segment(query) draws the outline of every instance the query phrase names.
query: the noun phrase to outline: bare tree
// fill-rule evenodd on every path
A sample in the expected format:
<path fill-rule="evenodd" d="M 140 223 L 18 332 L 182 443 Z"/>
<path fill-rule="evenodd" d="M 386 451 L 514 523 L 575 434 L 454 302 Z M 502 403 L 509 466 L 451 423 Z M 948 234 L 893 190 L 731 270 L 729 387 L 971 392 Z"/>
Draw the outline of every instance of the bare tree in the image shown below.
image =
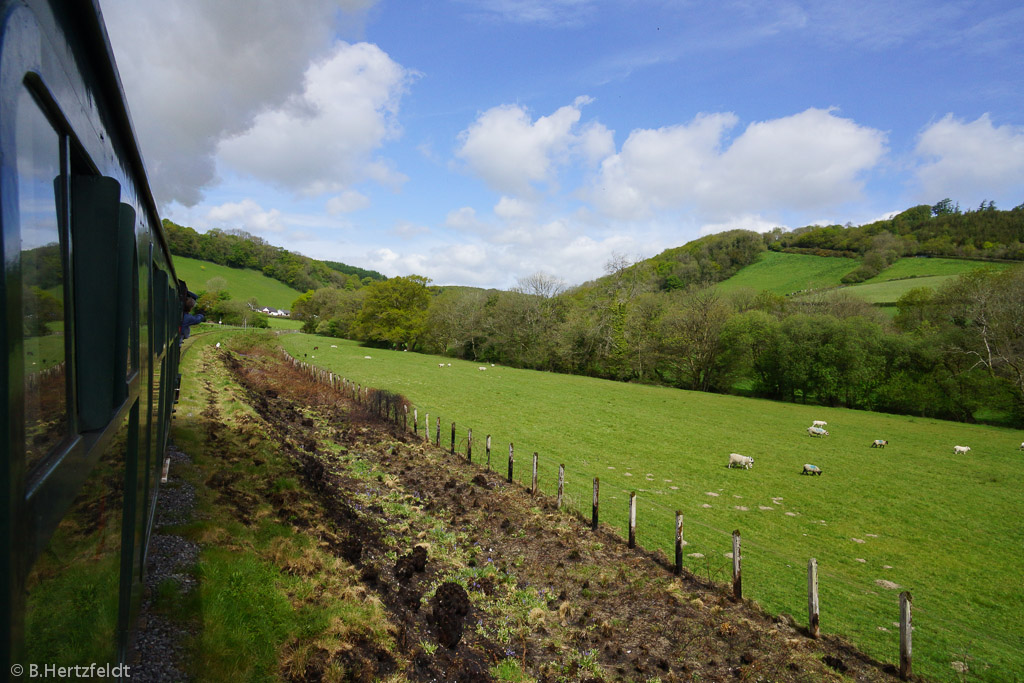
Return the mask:
<path fill-rule="evenodd" d="M 556 296 L 564 291 L 567 287 L 565 281 L 555 276 L 542 272 L 537 272 L 528 276 L 517 279 L 517 287 L 513 288 L 513 291 L 525 294 L 535 295 L 545 299 Z"/>

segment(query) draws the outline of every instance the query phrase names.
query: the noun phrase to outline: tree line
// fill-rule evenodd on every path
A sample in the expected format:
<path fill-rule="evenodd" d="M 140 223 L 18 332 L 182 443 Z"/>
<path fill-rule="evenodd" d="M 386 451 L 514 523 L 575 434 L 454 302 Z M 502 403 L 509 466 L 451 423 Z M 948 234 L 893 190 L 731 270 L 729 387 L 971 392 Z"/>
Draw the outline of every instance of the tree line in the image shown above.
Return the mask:
<path fill-rule="evenodd" d="M 397 277 L 354 291 L 324 289 L 302 295 L 293 308 L 293 316 L 303 320 L 305 331 L 359 340 L 369 345 L 441 354 L 482 362 L 636 382 L 663 384 L 688 389 L 966 421 L 982 418 L 1024 426 L 1024 270 L 1024 265 L 1000 272 L 980 270 L 953 281 L 939 290 L 914 288 L 899 300 L 895 318 L 839 289 L 799 300 L 751 290 L 723 295 L 707 284 L 666 292 L 638 286 L 625 268 L 594 285 L 565 290 L 557 279 L 539 274 L 525 279 L 512 291 L 436 288 L 421 276 Z"/>
<path fill-rule="evenodd" d="M 348 290 L 356 290 L 371 282 L 386 279 L 381 273 L 331 261 L 320 261 L 271 245 L 261 238 L 240 230 L 224 230 L 212 229 L 202 234 L 190 227 L 178 225 L 165 218 L 162 222 L 172 255 L 199 259 L 231 267 L 254 269 L 301 292 L 324 287 L 335 287 Z"/>

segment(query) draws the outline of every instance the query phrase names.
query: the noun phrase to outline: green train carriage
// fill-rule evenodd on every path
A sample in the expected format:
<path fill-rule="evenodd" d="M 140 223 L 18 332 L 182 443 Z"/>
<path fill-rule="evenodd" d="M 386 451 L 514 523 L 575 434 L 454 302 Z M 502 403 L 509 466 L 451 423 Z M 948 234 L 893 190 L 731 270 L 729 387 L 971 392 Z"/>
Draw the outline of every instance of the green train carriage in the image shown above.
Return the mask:
<path fill-rule="evenodd" d="M 0 328 L 0 361 L 3 458 L 0 530 L 2 545 L 2 671 L 17 674 L 17 667 L 90 665 L 109 666 L 127 661 L 133 622 L 140 606 L 146 557 L 176 387 L 182 302 L 177 278 L 146 175 L 97 1 L 0 0 L 0 245 L 5 263 L 0 288 L 4 324 Z"/>

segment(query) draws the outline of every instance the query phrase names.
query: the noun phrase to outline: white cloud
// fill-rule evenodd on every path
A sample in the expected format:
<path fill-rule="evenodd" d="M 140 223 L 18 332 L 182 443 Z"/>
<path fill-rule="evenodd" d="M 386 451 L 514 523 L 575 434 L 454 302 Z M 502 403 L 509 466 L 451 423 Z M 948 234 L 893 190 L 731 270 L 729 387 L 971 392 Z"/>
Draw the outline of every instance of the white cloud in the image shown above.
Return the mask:
<path fill-rule="evenodd" d="M 689 124 L 633 131 L 618 154 L 606 158 L 589 196 L 604 213 L 620 218 L 643 218 L 664 209 L 693 208 L 704 220 L 715 222 L 773 209 L 804 211 L 832 207 L 860 198 L 865 173 L 879 164 L 886 152 L 886 134 L 835 115 L 832 110 L 812 109 L 787 117 L 751 124 L 726 147 L 726 135 L 739 121 L 733 113 L 700 114 Z"/>
<path fill-rule="evenodd" d="M 485 224 L 477 217 L 476 210 L 471 207 L 463 207 L 451 211 L 446 215 L 445 226 L 458 231 L 477 232 L 485 228 Z"/>
<path fill-rule="evenodd" d="M 351 184 L 369 178 L 387 184 L 398 184 L 403 179 L 384 162 L 372 158 L 373 153 L 386 141 L 398 136 L 399 128 L 396 117 L 399 99 L 412 75 L 375 45 L 339 43 L 328 57 L 311 65 L 305 73 L 303 91 L 278 108 L 259 113 L 251 128 L 220 143 L 219 154 L 224 161 L 239 171 L 280 186 L 311 195 L 341 191 Z"/>
<path fill-rule="evenodd" d="M 485 17 L 495 18 L 513 23 L 530 24 L 568 25 L 576 24 L 589 14 L 595 4 L 594 0 L 462 0 L 474 11 Z"/>
<path fill-rule="evenodd" d="M 555 183 L 557 169 L 576 155 L 593 162 L 597 156 L 613 150 L 611 133 L 602 125 L 593 122 L 580 129 L 581 108 L 592 100 L 580 96 L 574 103 L 560 108 L 551 115 L 532 120 L 528 111 L 517 105 L 503 105 L 487 110 L 459 135 L 460 145 L 455 154 L 465 161 L 469 168 L 496 191 L 514 195 L 531 195 L 535 185 Z"/>
<path fill-rule="evenodd" d="M 718 223 L 711 223 L 705 224 L 700 227 L 700 234 L 701 236 L 733 230 L 740 229 L 763 233 L 768 232 L 777 227 L 781 227 L 786 228 L 787 226 L 782 225 L 777 221 L 772 221 L 764 218 L 759 215 L 745 215 L 734 219 Z"/>
<path fill-rule="evenodd" d="M 507 221 L 520 221 L 532 218 L 535 214 L 535 207 L 529 203 L 521 199 L 506 196 L 502 196 L 494 208 L 494 213 L 499 219 Z"/>
<path fill-rule="evenodd" d="M 247 198 L 240 202 L 226 203 L 209 209 L 206 216 L 211 227 L 219 227 L 227 229 L 239 228 L 254 234 L 277 233 L 283 233 L 286 227 L 281 213 L 278 209 L 265 210 L 253 200 Z"/>
<path fill-rule="evenodd" d="M 949 114 L 929 126 L 921 133 L 915 151 L 924 160 L 917 172 L 923 198 L 932 203 L 947 196 L 968 203 L 984 200 L 1001 200 L 1015 205 L 1024 199 L 1024 127 L 1007 125 L 994 126 L 987 112 L 972 122 L 961 121 Z"/>
<path fill-rule="evenodd" d="M 370 206 L 370 199 L 366 196 L 359 192 L 354 190 L 346 190 L 339 195 L 329 199 L 326 205 L 326 209 L 330 215 L 337 215 L 343 213 L 350 213 L 364 209 Z"/>
<path fill-rule="evenodd" d="M 358 23 L 374 0 L 297 0 L 291 3 L 254 3 L 249 0 L 174 0 L 101 0 L 103 14 L 156 199 L 162 204 L 176 200 L 187 206 L 195 205 L 215 178 L 214 152 L 219 139 L 246 131 L 257 112 L 282 104 L 295 90 L 311 60 L 327 51 L 340 22 L 353 19 Z"/>

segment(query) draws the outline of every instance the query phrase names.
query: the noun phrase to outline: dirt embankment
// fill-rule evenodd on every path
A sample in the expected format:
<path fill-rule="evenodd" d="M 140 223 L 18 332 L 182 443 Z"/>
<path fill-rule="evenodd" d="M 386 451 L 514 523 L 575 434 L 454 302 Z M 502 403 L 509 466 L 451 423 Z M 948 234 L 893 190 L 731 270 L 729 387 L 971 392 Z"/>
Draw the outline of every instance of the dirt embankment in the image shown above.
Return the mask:
<path fill-rule="evenodd" d="M 269 501 L 279 518 L 300 528 L 317 526 L 322 545 L 357 568 L 364 587 L 387 607 L 393 627 L 392 647 L 368 641 L 356 643 L 342 654 L 319 653 L 294 680 L 319 680 L 331 657 L 343 656 L 352 680 L 373 680 L 401 674 L 409 681 L 486 681 L 500 678 L 546 681 L 895 681 L 894 670 L 870 659 L 834 637 L 811 640 L 786 617 L 773 618 L 747 602 L 735 602 L 724 588 L 689 575 L 674 577 L 662 559 L 630 548 L 608 530 L 591 531 L 583 519 L 555 509 L 554 500 L 538 496 L 405 433 L 377 423 L 326 387 L 313 383 L 266 352 L 243 357 L 221 349 L 218 356 L 240 383 L 267 436 L 288 453 L 303 484 L 300 490 L 276 491 L 268 484 L 262 501 L 235 488 L 229 477 L 215 475 L 208 481 L 243 524 L 252 523 L 254 509 Z M 217 425 L 209 426 L 209 436 L 216 440 Z"/>

